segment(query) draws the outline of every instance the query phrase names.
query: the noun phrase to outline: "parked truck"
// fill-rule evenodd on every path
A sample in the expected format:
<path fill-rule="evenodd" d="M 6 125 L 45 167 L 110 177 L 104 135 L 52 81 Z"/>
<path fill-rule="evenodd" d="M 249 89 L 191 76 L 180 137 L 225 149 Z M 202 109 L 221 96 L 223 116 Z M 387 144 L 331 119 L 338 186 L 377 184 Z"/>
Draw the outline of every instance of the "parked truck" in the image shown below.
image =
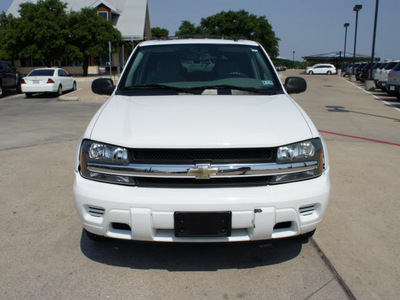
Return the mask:
<path fill-rule="evenodd" d="M 16 89 L 19 93 L 20 89 L 20 80 L 22 76 L 19 72 L 17 72 L 15 68 L 11 66 L 9 62 L 5 61 L 0 61 L 0 98 L 4 96 L 4 91 L 10 89 Z"/>

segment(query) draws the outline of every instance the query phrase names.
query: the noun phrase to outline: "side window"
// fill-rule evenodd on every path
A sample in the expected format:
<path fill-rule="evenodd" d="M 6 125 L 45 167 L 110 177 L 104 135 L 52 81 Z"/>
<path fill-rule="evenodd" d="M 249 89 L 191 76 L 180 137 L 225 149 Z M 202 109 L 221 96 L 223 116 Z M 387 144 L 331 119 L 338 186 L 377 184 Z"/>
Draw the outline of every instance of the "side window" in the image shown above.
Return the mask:
<path fill-rule="evenodd" d="M 67 74 L 64 70 L 59 70 L 58 73 L 59 76 L 66 77 L 68 76 L 68 72 Z"/>
<path fill-rule="evenodd" d="M 7 63 L 5 66 L 5 71 L 7 72 L 11 72 L 12 70 L 12 69 L 11 65 Z"/>

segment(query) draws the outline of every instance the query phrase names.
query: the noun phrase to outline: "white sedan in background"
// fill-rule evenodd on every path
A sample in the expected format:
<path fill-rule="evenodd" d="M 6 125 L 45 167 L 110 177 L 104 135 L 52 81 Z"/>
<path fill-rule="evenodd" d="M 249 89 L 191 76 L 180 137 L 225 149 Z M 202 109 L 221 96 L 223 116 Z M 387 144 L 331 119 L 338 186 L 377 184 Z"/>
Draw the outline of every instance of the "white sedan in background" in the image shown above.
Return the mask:
<path fill-rule="evenodd" d="M 76 82 L 73 77 L 63 69 L 59 68 L 42 68 L 40 69 L 36 69 L 30 72 L 26 77 L 22 78 L 21 83 L 21 88 L 22 92 L 26 94 L 26 97 L 30 98 L 35 93 L 53 93 L 58 96 L 62 95 L 64 91 L 76 90 Z"/>
<path fill-rule="evenodd" d="M 313 74 L 325 74 L 329 75 L 332 74 L 336 74 L 336 68 L 334 65 L 328 64 L 316 64 L 311 67 L 307 67 L 306 70 L 306 74 L 312 75 Z"/>

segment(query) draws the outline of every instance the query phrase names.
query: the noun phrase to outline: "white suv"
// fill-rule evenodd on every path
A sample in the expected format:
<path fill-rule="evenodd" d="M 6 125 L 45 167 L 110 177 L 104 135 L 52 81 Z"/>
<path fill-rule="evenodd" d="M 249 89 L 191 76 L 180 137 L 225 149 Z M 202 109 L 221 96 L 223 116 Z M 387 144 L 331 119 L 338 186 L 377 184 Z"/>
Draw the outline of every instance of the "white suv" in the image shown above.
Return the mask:
<path fill-rule="evenodd" d="M 398 63 L 397 63 L 389 73 L 388 75 L 388 79 L 386 87 L 386 89 L 390 96 L 391 95 L 396 95 L 397 98 L 400 99 L 400 62 Z"/>
<path fill-rule="evenodd" d="M 78 145 L 75 167 L 74 198 L 77 211 L 89 238 L 98 240 L 104 237 L 149 241 L 172 242 L 216 242 L 261 240 L 297 236 L 310 237 L 322 219 L 327 207 L 330 187 L 328 159 L 325 144 L 309 117 L 288 94 L 306 91 L 306 83 L 303 78 L 290 77 L 282 84 L 266 52 L 258 43 L 245 40 L 193 39 L 142 42 L 135 48 L 116 87 L 110 79 L 99 79 L 93 82 L 92 91 L 102 94 L 112 94 L 110 98 L 94 116 Z"/>
<path fill-rule="evenodd" d="M 386 91 L 388 91 L 386 88 L 386 87 L 388 80 L 388 76 L 390 72 L 400 61 L 396 60 L 388 63 L 380 70 L 380 73 L 378 79 L 376 82 L 377 87 L 382 89 Z"/>
<path fill-rule="evenodd" d="M 334 65 L 328 64 L 316 64 L 311 67 L 307 67 L 306 70 L 306 74 L 312 75 L 313 74 L 328 74 L 326 75 L 336 74 L 336 68 Z"/>

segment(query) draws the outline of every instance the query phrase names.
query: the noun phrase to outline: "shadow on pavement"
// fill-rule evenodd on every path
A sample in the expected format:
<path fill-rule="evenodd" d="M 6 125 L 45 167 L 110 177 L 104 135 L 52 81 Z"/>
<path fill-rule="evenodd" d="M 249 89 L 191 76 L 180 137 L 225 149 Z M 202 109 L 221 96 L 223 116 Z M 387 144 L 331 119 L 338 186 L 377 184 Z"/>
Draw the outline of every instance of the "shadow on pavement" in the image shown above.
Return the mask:
<path fill-rule="evenodd" d="M 392 120 L 398 122 L 400 122 L 400 119 L 396 118 L 389 117 L 380 115 L 367 113 L 350 110 L 347 109 L 343 106 L 339 106 L 329 105 L 331 106 L 326 106 L 328 112 L 343 112 L 359 114 L 375 117 L 387 119 Z"/>
<path fill-rule="evenodd" d="M 308 242 L 300 239 L 291 239 L 273 240 L 260 242 L 236 243 L 171 243 L 141 242 L 120 240 L 112 239 L 101 242 L 94 242 L 88 239 L 83 230 L 80 244 L 83 254 L 90 259 L 97 262 L 109 265 L 135 269 L 156 269 L 172 271 L 213 271 L 221 269 L 244 269 L 277 264 L 297 257 L 301 251 L 303 243 Z"/>

